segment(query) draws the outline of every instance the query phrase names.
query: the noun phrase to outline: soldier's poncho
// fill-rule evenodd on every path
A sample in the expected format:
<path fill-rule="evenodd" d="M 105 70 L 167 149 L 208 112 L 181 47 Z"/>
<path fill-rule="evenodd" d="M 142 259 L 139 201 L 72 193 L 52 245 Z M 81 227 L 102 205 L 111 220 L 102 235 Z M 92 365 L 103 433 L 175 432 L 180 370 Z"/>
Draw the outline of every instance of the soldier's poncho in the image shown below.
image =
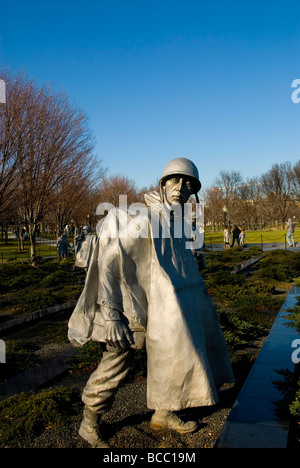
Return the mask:
<path fill-rule="evenodd" d="M 89 340 L 104 341 L 101 306 L 110 307 L 113 319 L 118 313 L 134 333 L 135 347 L 142 347 L 145 338 L 147 354 L 147 406 L 151 409 L 179 410 L 189 407 L 212 405 L 218 402 L 217 386 L 223 383 L 233 381 L 232 371 L 226 343 L 219 322 L 217 313 L 198 269 L 191 251 L 186 249 L 185 238 L 163 238 L 154 236 L 149 216 L 144 218 L 141 226 L 125 211 L 119 209 L 110 211 L 103 225 L 87 276 L 85 286 L 69 322 L 69 340 L 83 344 Z M 115 233 L 116 222 L 122 223 L 126 220 L 129 224 L 130 236 L 123 238 L 110 238 L 106 233 Z M 157 203 L 151 213 L 160 223 L 168 213 L 168 209 L 163 205 Z M 134 238 L 134 230 L 140 231 L 141 237 Z M 150 235 L 141 236 L 148 230 Z"/>
<path fill-rule="evenodd" d="M 75 266 L 82 268 L 88 268 L 91 261 L 92 256 L 95 245 L 97 241 L 97 236 L 90 234 L 81 237 L 77 236 L 74 240 L 75 256 Z"/>

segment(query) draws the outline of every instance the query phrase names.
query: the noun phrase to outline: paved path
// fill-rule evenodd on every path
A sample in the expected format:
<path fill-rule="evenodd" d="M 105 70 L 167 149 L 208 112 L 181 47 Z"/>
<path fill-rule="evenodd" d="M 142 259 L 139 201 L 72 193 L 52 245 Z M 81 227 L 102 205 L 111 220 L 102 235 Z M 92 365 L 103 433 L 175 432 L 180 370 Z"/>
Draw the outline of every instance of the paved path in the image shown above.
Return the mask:
<path fill-rule="evenodd" d="M 297 304 L 300 293 L 300 287 L 293 286 L 290 291 L 250 372 L 242 388 L 223 428 L 217 444 L 217 448 L 286 448 L 289 430 L 289 421 L 282 421 L 276 410 L 275 402 L 282 400 L 282 394 L 274 383 L 284 378 L 277 372 L 282 369 L 288 369 L 293 372 L 295 365 L 292 359 L 294 340 L 299 340 L 300 336 L 298 332 L 285 317 L 288 309 L 293 308 Z"/>
<path fill-rule="evenodd" d="M 244 246 L 244 250 L 249 250 L 249 248 L 254 247 L 262 248 L 263 251 L 278 250 L 276 249 L 291 251 L 296 252 L 300 252 L 300 243 L 296 243 L 296 247 L 289 247 L 284 244 L 286 243 L 278 243 L 275 242 L 271 243 L 263 243 L 247 244 Z M 221 251 L 225 250 L 224 245 L 225 244 L 211 244 L 207 243 L 205 247 L 207 251 L 213 250 L 211 251 Z"/>

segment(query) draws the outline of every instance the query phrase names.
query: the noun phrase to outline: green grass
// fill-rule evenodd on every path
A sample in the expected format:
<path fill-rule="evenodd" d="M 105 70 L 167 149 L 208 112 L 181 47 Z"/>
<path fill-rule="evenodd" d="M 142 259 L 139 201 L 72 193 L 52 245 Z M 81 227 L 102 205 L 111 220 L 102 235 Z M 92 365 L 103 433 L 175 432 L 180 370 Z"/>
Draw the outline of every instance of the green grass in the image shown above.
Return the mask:
<path fill-rule="evenodd" d="M 252 247 L 246 251 L 240 248 L 236 248 L 219 252 L 212 252 L 206 259 L 207 267 L 203 272 L 203 277 L 218 310 L 221 325 L 233 360 L 237 360 L 240 356 L 235 352 L 242 346 L 254 339 L 267 335 L 285 299 L 284 291 L 287 291 L 299 275 L 300 267 L 300 254 L 289 251 L 279 250 L 266 253 L 263 259 L 253 267 L 251 276 L 237 275 L 231 274 L 234 265 L 246 259 L 248 255 L 258 256 L 260 250 L 256 247 Z"/>
<path fill-rule="evenodd" d="M 24 261 L 30 261 L 30 245 L 29 241 L 24 241 L 24 249 L 19 253 L 18 247 L 18 243 L 17 239 L 9 238 L 7 245 L 3 239 L 0 239 L 0 263 L 7 261 L 21 260 Z M 38 243 L 36 247 L 36 256 L 41 257 L 53 256 L 57 255 L 57 250 L 55 246 L 50 245 L 46 243 Z"/>
<path fill-rule="evenodd" d="M 52 317 L 48 320 L 41 320 L 33 326 L 29 328 L 14 334 L 13 336 L 9 336 L 5 338 L 7 358 L 7 366 L 3 366 L 0 376 L 0 383 L 4 382 L 39 364 L 39 360 L 37 352 L 44 346 L 50 344 L 61 344 L 68 343 L 67 330 L 68 317 L 67 314 Z"/>
<path fill-rule="evenodd" d="M 79 391 L 74 388 L 61 387 L 52 389 L 45 389 L 38 392 L 32 391 L 28 393 L 23 393 L 14 396 L 5 401 L 0 403 L 0 427 L 1 437 L 0 448 L 8 447 L 21 448 L 24 444 L 29 443 L 45 431 L 54 427 L 63 433 L 68 432 L 71 421 L 77 416 L 78 410 L 81 404 Z"/>
<path fill-rule="evenodd" d="M 29 241 L 24 241 L 24 250 L 19 253 L 17 239 L 9 238 L 7 244 L 5 244 L 4 240 L 0 238 L 0 263 L 8 261 L 20 260 L 25 261 L 30 261 L 30 245 Z M 257 230 L 255 231 L 246 231 L 245 243 L 247 244 L 276 243 L 274 242 L 285 243 L 285 235 L 286 231 L 282 230 L 262 231 Z M 57 251 L 56 247 L 51 245 L 48 243 L 38 243 L 36 247 L 36 253 L 37 257 L 57 256 Z M 205 233 L 205 244 L 207 248 L 211 245 L 224 243 L 223 235 L 223 231 L 215 232 L 211 232 L 207 230 Z M 300 230 L 295 232 L 295 242 L 300 242 Z M 72 242 L 70 238 L 68 242 Z"/>
<path fill-rule="evenodd" d="M 285 298 L 285 294 L 276 295 L 272 293 L 277 289 L 287 290 L 296 279 L 299 283 L 300 253 L 280 250 L 268 252 L 261 261 L 256 264 L 251 276 L 237 275 L 231 274 L 233 266 L 251 257 L 257 257 L 262 253 L 258 247 L 251 247 L 248 251 L 238 248 L 210 253 L 206 257 L 207 267 L 203 272 L 203 276 L 217 308 L 222 328 L 227 342 L 237 379 L 241 381 L 247 374 L 253 362 L 253 352 L 248 355 L 247 347 L 267 334 Z M 14 396 L 0 404 L 0 447 L 21 447 L 29 443 L 48 429 L 54 427 L 64 432 L 69 430 L 70 424 L 77 416 L 76 411 L 77 405 L 81 405 L 80 396 L 73 390 L 62 387 L 57 389 L 42 390 Z M 64 343 L 67 338 L 67 323 L 62 319 L 55 324 L 53 318 L 36 324 L 34 328 L 24 330 L 7 341 L 7 357 L 14 366 L 13 371 L 17 373 L 36 364 L 34 357 L 35 350 L 43 343 Z M 34 284 L 48 288 L 61 282 L 61 273 L 64 269 L 67 279 L 72 280 L 69 276 L 72 259 L 68 259 L 61 262 L 57 259 L 44 261 L 36 270 L 19 262 L 7 262 L 0 266 L 0 284 L 4 290 L 13 294 L 19 289 L 23 296 L 26 288 Z M 97 364 L 102 352 L 100 343 L 89 342 L 68 361 L 72 372 L 91 371 Z M 136 354 L 133 371 L 135 376 L 146 376 L 146 361 L 144 349 Z M 294 404 L 291 410 L 297 417 L 300 412 L 300 399 L 298 379 L 295 385 L 295 397 L 289 399 L 288 404 Z M 70 283 L 70 287 L 77 286 Z"/>
<path fill-rule="evenodd" d="M 17 315 L 34 312 L 41 309 L 71 301 L 79 297 L 83 287 L 83 280 L 82 276 L 78 276 L 73 270 L 74 259 L 71 257 L 62 261 L 57 258 L 41 260 L 37 268 L 32 268 L 28 263 L 23 263 L 19 261 L 0 262 L 0 291 L 2 298 L 5 302 L 1 304 L 0 315 L 0 322 L 2 316 L 18 314 Z"/>
<path fill-rule="evenodd" d="M 245 244 L 260 244 L 261 242 L 266 243 L 274 243 L 276 242 L 281 243 L 285 243 L 285 237 L 286 231 L 282 230 L 267 231 L 259 230 L 253 231 L 245 231 L 246 235 Z M 205 231 L 205 244 L 207 248 L 211 244 L 223 244 L 224 242 L 223 231 L 215 232 Z M 300 231 L 295 231 L 295 242 L 300 242 Z"/>

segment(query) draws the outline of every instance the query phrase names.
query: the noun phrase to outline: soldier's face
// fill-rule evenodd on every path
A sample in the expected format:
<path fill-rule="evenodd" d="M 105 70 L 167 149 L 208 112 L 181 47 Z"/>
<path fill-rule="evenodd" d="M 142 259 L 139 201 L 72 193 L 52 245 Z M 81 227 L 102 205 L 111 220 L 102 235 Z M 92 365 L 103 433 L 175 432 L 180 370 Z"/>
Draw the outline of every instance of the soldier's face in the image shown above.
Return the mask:
<path fill-rule="evenodd" d="M 186 177 L 179 175 L 170 178 L 166 181 L 163 187 L 164 197 L 167 202 L 170 205 L 174 204 L 178 204 L 182 205 L 187 202 L 190 196 L 193 192 L 193 187 L 192 180 Z"/>

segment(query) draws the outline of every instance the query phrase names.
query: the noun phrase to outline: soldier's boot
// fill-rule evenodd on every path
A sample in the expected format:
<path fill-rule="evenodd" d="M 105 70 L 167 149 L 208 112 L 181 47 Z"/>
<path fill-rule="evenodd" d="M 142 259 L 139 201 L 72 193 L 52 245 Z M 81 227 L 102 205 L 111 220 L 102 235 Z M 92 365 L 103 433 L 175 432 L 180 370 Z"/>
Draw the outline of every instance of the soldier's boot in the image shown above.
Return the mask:
<path fill-rule="evenodd" d="M 100 415 L 92 411 L 91 411 L 89 407 L 85 406 L 83 412 L 83 419 L 80 426 L 79 431 L 79 435 L 86 441 L 94 448 L 110 448 L 110 446 L 103 438 L 101 434 L 99 429 L 99 425 Z"/>
<path fill-rule="evenodd" d="M 177 415 L 170 411 L 165 411 L 161 410 L 159 411 L 155 411 L 151 419 L 150 426 L 153 429 L 159 429 L 166 428 L 171 429 L 183 434 L 193 432 L 197 429 L 198 424 L 194 421 L 183 422 Z"/>

